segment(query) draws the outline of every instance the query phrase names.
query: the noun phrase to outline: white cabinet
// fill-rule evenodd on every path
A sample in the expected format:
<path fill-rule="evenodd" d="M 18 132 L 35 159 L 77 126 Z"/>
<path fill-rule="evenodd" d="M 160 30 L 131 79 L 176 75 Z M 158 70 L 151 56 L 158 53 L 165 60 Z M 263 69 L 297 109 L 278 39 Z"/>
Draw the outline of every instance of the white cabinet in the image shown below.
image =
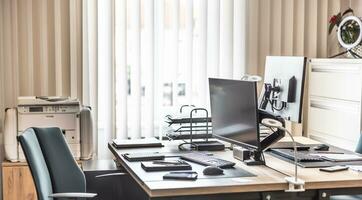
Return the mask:
<path fill-rule="evenodd" d="M 309 137 L 327 143 L 347 149 L 354 150 L 357 144 L 361 130 L 361 102 L 362 80 L 362 59 L 310 59 L 308 68 L 309 72 L 308 103 L 308 128 L 307 133 Z"/>

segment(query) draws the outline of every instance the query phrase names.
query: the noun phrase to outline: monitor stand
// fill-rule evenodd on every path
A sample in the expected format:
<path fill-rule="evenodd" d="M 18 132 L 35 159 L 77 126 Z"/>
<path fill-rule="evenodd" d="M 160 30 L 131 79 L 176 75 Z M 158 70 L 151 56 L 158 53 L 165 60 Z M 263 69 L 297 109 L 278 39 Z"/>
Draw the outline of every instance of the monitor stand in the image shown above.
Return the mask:
<path fill-rule="evenodd" d="M 219 142 L 220 141 L 212 140 L 209 140 L 205 141 L 198 141 L 186 142 L 179 145 L 179 149 L 181 150 L 194 151 L 192 150 L 201 151 L 221 151 L 225 149 L 225 145 L 224 144 Z"/>
<path fill-rule="evenodd" d="M 233 154 L 234 158 L 238 159 L 238 160 L 242 161 L 247 165 L 252 166 L 261 165 L 265 165 L 265 161 L 261 151 L 255 150 L 253 151 L 237 147 L 234 147 L 233 150 Z"/>
<path fill-rule="evenodd" d="M 225 145 L 219 142 L 220 141 L 213 140 L 210 140 L 206 141 L 194 141 L 193 144 L 194 145 L 196 150 L 201 151 L 221 151 L 225 149 Z"/>
<path fill-rule="evenodd" d="M 260 151 L 253 151 L 252 154 L 253 154 L 250 158 L 249 160 L 244 160 L 244 163 L 249 166 L 265 165 L 265 161 L 263 153 Z"/>

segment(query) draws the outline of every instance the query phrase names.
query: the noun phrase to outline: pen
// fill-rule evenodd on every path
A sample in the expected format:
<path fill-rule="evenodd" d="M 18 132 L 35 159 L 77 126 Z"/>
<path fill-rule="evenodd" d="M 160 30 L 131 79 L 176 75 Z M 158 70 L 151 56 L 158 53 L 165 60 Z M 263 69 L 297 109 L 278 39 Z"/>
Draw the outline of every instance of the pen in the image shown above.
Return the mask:
<path fill-rule="evenodd" d="M 336 152 L 322 151 L 317 151 L 314 153 L 327 154 L 345 154 L 342 152 Z"/>
<path fill-rule="evenodd" d="M 185 162 L 183 161 L 177 160 L 179 161 L 154 161 L 153 164 L 185 164 Z"/>
<path fill-rule="evenodd" d="M 186 173 L 189 174 L 197 174 L 197 172 L 193 171 L 175 171 L 173 172 L 168 172 L 171 174 L 182 174 Z"/>

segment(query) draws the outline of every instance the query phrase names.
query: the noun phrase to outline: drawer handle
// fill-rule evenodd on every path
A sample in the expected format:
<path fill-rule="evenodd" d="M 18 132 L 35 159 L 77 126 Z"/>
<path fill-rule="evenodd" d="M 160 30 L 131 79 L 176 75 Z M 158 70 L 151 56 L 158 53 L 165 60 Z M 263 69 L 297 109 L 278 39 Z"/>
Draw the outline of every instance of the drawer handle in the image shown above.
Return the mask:
<path fill-rule="evenodd" d="M 324 105 L 313 103 L 312 102 L 310 106 L 316 108 L 327 110 L 337 110 L 335 109 L 331 106 Z"/>
<path fill-rule="evenodd" d="M 329 73 L 354 73 L 358 72 L 358 73 L 360 72 L 358 68 L 353 68 L 347 69 L 349 68 L 343 69 L 336 69 L 316 68 L 312 68 L 311 71 L 314 72 Z"/>
<path fill-rule="evenodd" d="M 344 112 L 346 111 L 351 113 L 355 112 L 355 109 L 353 107 L 345 106 L 341 106 L 325 105 L 317 103 L 312 103 L 311 102 L 310 107 L 326 110 L 333 111 L 340 111 Z"/>

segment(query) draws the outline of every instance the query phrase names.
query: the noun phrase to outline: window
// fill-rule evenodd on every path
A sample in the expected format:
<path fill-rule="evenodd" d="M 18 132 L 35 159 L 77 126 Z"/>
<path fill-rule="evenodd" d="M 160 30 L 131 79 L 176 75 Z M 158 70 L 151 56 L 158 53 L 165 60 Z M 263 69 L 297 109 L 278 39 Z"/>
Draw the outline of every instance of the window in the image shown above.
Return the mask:
<path fill-rule="evenodd" d="M 117 137 L 128 138 L 150 137 L 162 133 L 162 123 L 164 115 L 172 113 L 184 104 L 193 104 L 199 107 L 208 107 L 208 77 L 238 78 L 242 76 L 245 61 L 243 51 L 245 32 L 245 15 L 246 0 L 116 0 L 114 8 L 114 33 L 115 85 L 116 127 Z M 99 96 L 102 96 L 102 91 L 99 91 Z M 103 119 L 99 119 L 101 125 Z"/>

